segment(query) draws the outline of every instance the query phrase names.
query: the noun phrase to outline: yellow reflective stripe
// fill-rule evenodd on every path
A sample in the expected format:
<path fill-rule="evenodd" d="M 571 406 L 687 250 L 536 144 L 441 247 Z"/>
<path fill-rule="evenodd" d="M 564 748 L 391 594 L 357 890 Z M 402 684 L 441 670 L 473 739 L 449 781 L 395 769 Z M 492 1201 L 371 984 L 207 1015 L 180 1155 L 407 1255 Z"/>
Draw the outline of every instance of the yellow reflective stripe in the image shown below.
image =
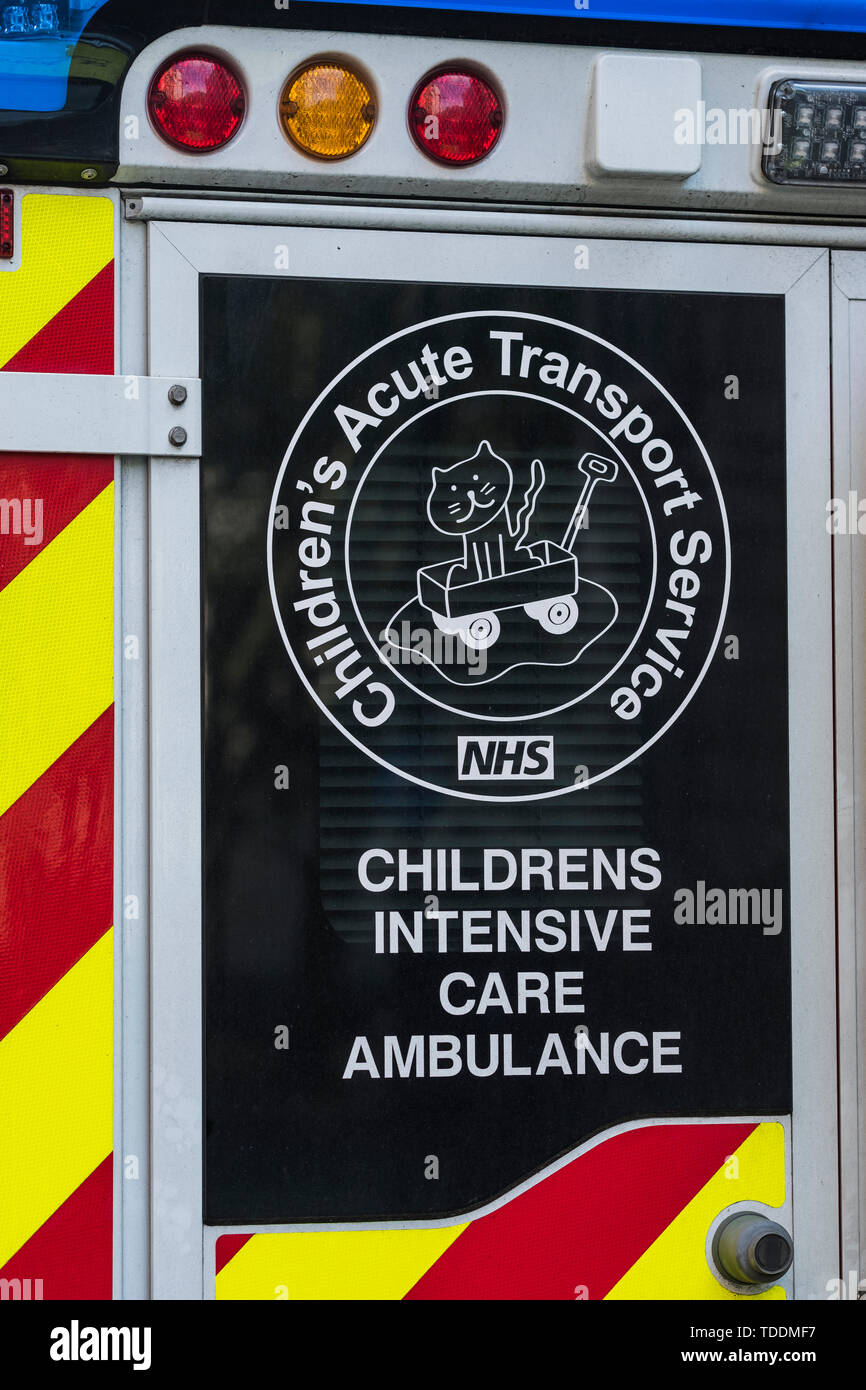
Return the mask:
<path fill-rule="evenodd" d="M 114 251 L 114 207 L 108 198 L 26 193 L 22 200 L 21 241 L 21 264 L 17 270 L 4 272 L 0 280 L 0 367 L 4 365 L 112 260 Z"/>
<path fill-rule="evenodd" d="M 217 1300 L 400 1300 L 466 1228 L 466 1224 L 444 1228 L 417 1230 L 333 1232 L 254 1235 L 218 1274 L 216 1281 Z"/>
<path fill-rule="evenodd" d="M 0 592 L 0 815 L 106 710 L 113 700 L 113 560 L 114 486 L 110 484 Z"/>
<path fill-rule="evenodd" d="M 0 1138 L 0 1267 L 16 1252 L 107 1156 L 112 1147 L 113 932 L 109 929 L 0 1043 L 0 1092 L 3 1114 Z"/>
<path fill-rule="evenodd" d="M 707 1263 L 705 1243 L 708 1229 L 719 1213 L 732 1204 L 750 1201 L 773 1207 L 782 1206 L 785 1196 L 784 1128 L 776 1122 L 761 1123 L 605 1297 L 609 1300 L 736 1300 L 740 1298 L 771 1300 L 785 1300 L 785 1291 L 778 1285 L 760 1295 L 739 1295 L 729 1292 L 715 1279 Z"/>

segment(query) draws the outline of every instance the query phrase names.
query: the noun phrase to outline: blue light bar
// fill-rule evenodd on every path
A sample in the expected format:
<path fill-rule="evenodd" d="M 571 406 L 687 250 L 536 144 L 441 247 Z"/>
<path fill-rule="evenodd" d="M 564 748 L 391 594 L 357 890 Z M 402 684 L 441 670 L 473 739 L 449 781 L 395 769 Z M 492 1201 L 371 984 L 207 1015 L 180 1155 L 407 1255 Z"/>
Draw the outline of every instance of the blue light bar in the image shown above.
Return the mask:
<path fill-rule="evenodd" d="M 0 0 L 0 108 L 7 110 L 34 111 L 57 111 L 65 106 L 72 51 L 86 24 L 105 4 L 107 0 L 20 0 Z"/>
<path fill-rule="evenodd" d="M 583 8 L 574 0 L 498 0 L 477 0 L 473 3 L 456 3 L 452 0 L 386 0 L 358 0 L 361 6 L 393 5 L 402 8 L 564 18 L 591 20 L 612 20 L 739 27 L 854 32 L 866 32 L 866 3 L 862 0 L 656 0 L 589 0 Z M 342 0 L 319 0 L 320 3 L 342 3 Z"/>
<path fill-rule="evenodd" d="M 650 22 L 668 26 L 682 24 L 710 26 L 866 33 L 866 0 L 658 0 L 657 4 L 646 0 L 476 0 L 472 3 L 459 3 L 455 0 L 356 0 L 358 10 L 374 10 L 386 5 L 407 10 L 480 13 L 566 19 Z M 86 24 L 107 4 L 105 0 L 0 0 L 0 110 L 30 112 L 60 111 L 65 105 L 72 52 Z M 317 0 L 321 4 L 344 4 L 346 0 Z M 183 2 L 179 3 L 178 23 L 183 23 Z"/>

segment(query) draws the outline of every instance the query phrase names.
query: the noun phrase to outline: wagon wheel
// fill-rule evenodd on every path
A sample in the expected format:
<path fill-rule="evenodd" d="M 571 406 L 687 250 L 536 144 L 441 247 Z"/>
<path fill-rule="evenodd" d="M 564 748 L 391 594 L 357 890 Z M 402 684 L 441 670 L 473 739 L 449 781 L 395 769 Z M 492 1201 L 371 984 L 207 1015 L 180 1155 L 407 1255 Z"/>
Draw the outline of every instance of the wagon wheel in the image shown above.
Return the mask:
<path fill-rule="evenodd" d="M 475 616 L 467 626 L 460 626 L 459 633 L 461 639 L 468 648 L 478 651 L 482 651 L 492 647 L 499 637 L 501 628 L 499 620 L 494 612 L 486 612 Z"/>
<path fill-rule="evenodd" d="M 446 635 L 459 636 L 465 624 L 465 620 L 461 621 L 457 620 L 445 618 L 433 611 L 431 615 L 437 628 Z"/>
<path fill-rule="evenodd" d="M 569 633 L 578 622 L 579 608 L 573 596 L 565 595 L 552 600 L 544 600 L 525 605 L 525 612 L 540 624 L 544 631 L 555 635 Z"/>
<path fill-rule="evenodd" d="M 491 612 L 483 613 L 457 619 L 448 619 L 432 611 L 433 621 L 439 630 L 447 635 L 459 636 L 466 646 L 476 650 L 485 650 L 494 644 L 500 635 L 500 623 L 495 613 Z"/>

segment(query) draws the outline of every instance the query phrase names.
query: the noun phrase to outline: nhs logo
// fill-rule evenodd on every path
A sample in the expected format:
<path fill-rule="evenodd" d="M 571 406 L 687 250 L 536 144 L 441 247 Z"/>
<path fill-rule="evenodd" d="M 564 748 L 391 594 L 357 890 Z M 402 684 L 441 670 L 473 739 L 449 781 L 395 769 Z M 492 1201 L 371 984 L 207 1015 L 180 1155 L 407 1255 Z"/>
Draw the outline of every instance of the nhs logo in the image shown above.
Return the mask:
<path fill-rule="evenodd" d="M 458 736 L 458 779 L 463 781 L 524 780 L 554 780 L 554 761 L 553 738 L 531 736 L 485 737 Z"/>

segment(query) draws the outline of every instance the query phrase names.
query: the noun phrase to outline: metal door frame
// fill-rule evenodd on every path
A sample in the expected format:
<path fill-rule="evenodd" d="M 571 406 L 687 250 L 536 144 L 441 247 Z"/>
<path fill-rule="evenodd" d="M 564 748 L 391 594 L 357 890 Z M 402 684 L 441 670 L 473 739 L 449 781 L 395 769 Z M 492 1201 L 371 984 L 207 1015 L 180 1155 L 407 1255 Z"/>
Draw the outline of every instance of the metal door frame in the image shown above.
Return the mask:
<path fill-rule="evenodd" d="M 866 583 L 866 542 L 859 532 L 833 536 L 836 634 L 836 748 L 838 800 L 839 982 L 839 1067 L 842 1278 L 849 1297 L 866 1273 L 866 1136 L 863 1129 L 866 1100 L 866 946 L 862 937 L 866 920 L 866 846 L 863 829 L 866 810 L 866 633 L 864 626 Z M 833 496 L 848 502 L 850 492 L 862 500 L 866 492 L 866 253 L 832 252 L 832 349 L 834 453 Z"/>

